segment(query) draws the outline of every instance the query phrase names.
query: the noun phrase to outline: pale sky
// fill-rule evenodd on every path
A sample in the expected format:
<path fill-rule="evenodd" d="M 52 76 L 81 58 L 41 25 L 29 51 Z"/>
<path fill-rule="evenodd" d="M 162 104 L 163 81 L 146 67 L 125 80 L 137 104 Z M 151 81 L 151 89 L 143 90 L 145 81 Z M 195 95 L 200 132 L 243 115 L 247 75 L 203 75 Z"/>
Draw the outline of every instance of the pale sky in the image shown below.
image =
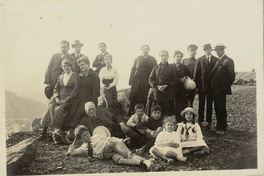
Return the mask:
<path fill-rule="evenodd" d="M 38 99 L 45 103 L 46 99 L 43 93 L 44 87 L 44 75 L 51 56 L 60 51 L 59 43 L 62 39 L 71 42 L 76 39 L 85 44 L 81 52 L 89 57 L 91 63 L 99 52 L 98 43 L 102 41 L 107 44 L 109 53 L 113 54 L 113 65 L 118 68 L 120 79 L 118 88 L 128 88 L 129 73 L 134 59 L 141 53 L 140 48 L 142 44 L 148 44 L 151 49 L 150 54 L 159 60 L 158 55 L 159 51 L 165 49 L 170 52 L 170 62 L 172 62 L 172 54 L 174 50 L 180 50 L 184 52 L 184 57 L 188 57 L 186 47 L 192 43 L 199 45 L 197 57 L 202 55 L 202 45 L 210 42 L 213 46 L 217 43 L 222 43 L 226 45 L 226 54 L 234 59 L 236 71 L 249 71 L 253 68 L 263 59 L 262 37 L 262 1 L 258 0 L 216 0 L 185 0 L 177 1 L 161 0 L 157 1 L 149 0 L 111 0 L 99 1 L 92 0 L 88 1 L 40 1 L 9 1 L 1 5 L 3 18 L 0 31 L 4 39 L 2 48 L 4 52 L 6 84 L 6 88 L 15 92 L 20 96 Z"/>

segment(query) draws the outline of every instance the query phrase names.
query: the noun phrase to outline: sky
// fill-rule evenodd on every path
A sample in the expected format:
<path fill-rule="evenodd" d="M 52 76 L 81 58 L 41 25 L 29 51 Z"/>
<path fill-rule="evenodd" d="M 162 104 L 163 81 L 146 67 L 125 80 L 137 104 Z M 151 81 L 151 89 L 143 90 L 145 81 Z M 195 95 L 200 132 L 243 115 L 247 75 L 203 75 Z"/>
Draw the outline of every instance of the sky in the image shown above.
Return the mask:
<path fill-rule="evenodd" d="M 98 43 L 105 42 L 109 53 L 113 54 L 113 64 L 118 70 L 120 78 L 118 88 L 128 88 L 129 73 L 135 58 L 141 54 L 140 48 L 144 43 L 150 46 L 150 55 L 154 56 L 159 63 L 158 52 L 164 49 L 169 51 L 170 55 L 169 62 L 173 62 L 172 57 L 173 51 L 180 50 L 184 52 L 184 57 L 188 57 L 186 46 L 192 43 L 199 45 L 197 57 L 202 56 L 202 45 L 210 42 L 213 46 L 218 43 L 226 44 L 226 54 L 234 60 L 236 71 L 250 71 L 258 65 L 263 58 L 262 29 L 263 25 L 262 10 L 262 1 L 258 0 L 220 0 L 183 0 L 185 1 L 161 0 L 154 1 L 148 0 L 117 0 L 97 1 L 93 0 L 85 1 L 16 1 L 11 0 L 1 4 L 1 29 L 3 58 L 5 62 L 5 87 L 21 96 L 36 99 L 47 103 L 44 93 L 44 77 L 46 69 L 52 55 L 60 51 L 59 44 L 62 39 L 71 42 L 77 39 L 84 43 L 82 51 L 92 62 L 99 52 Z"/>

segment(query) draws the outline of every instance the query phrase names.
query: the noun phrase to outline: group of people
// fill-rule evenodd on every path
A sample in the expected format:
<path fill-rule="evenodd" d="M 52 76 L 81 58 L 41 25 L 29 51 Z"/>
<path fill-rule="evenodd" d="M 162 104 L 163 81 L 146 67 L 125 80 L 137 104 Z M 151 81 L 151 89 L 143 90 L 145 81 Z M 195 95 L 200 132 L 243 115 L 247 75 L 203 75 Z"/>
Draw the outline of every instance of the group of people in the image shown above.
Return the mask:
<path fill-rule="evenodd" d="M 225 55 L 225 45 L 217 45 L 213 48 L 218 57 L 212 55 L 213 49 L 210 44 L 203 45 L 204 56 L 195 59 L 198 47 L 192 44 L 187 47 L 190 58 L 183 59 L 183 53 L 177 49 L 173 55 L 174 63 L 168 64 L 169 52 L 163 49 L 159 54 L 160 61 L 158 65 L 155 58 L 149 55 L 150 49 L 148 45 L 143 45 L 141 49 L 142 53 L 134 62 L 130 73 L 129 84 L 131 86 L 129 110 L 127 114 L 123 113 L 118 97 L 117 86 L 119 77 L 117 69 L 112 64 L 112 55 L 107 52 L 106 43 L 99 43 L 100 54 L 94 59 L 92 70 L 88 57 L 82 54 L 81 50 L 83 45 L 79 40 L 75 40 L 71 45 L 75 52 L 69 55 L 70 43 L 66 41 L 60 42 L 61 52 L 52 56 L 45 75 L 45 93 L 49 101 L 48 110 L 42 121 L 43 128 L 42 137 L 46 137 L 48 127 L 52 133 L 53 142 L 58 143 L 71 144 L 67 155 L 84 154 L 101 159 L 111 157 L 115 163 L 132 165 L 145 166 L 151 170 L 153 164 L 152 159 L 147 160 L 142 157 L 147 151 L 155 158 L 159 158 L 171 162 L 175 160 L 186 161 L 185 154 L 192 152 L 196 154 L 209 154 L 209 149 L 204 141 L 200 126 L 212 128 L 212 106 L 214 101 L 217 123 L 216 129 L 217 134 L 224 134 L 227 128 L 226 95 L 231 94 L 231 86 L 235 78 L 234 63 L 232 59 Z M 192 108 L 194 99 L 197 92 L 199 96 L 199 112 Z M 77 141 L 82 141 L 83 145 L 76 148 Z M 206 121 L 204 121 L 204 113 L 206 103 Z M 135 154 L 128 148 L 136 148 Z"/>

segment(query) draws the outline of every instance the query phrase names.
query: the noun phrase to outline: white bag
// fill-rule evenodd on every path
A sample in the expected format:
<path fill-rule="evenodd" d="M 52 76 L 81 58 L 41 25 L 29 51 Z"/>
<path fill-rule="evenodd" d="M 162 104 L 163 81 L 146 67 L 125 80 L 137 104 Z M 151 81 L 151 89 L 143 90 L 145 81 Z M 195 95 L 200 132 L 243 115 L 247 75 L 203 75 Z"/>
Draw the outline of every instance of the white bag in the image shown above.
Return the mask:
<path fill-rule="evenodd" d="M 184 83 L 184 86 L 186 90 L 194 90 L 196 87 L 196 83 L 189 77 L 187 77 Z"/>

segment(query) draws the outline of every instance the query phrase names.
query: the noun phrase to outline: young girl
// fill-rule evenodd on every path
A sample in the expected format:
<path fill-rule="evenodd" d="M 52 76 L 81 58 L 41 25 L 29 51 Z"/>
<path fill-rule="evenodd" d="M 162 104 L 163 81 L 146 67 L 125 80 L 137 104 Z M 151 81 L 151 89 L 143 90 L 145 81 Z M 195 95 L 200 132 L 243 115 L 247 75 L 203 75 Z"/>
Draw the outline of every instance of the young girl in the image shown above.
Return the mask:
<path fill-rule="evenodd" d="M 122 139 L 114 137 L 110 137 L 111 134 L 107 128 L 100 126 L 94 129 L 92 137 L 90 134 L 86 126 L 81 125 L 76 128 L 75 133 L 75 137 L 74 142 L 70 145 L 69 149 L 66 155 L 73 155 L 88 154 L 88 156 L 100 159 L 108 158 L 112 158 L 113 162 L 117 164 L 124 165 L 128 165 L 141 166 L 145 167 L 149 170 L 153 170 L 153 160 L 147 160 L 139 156 L 135 155 L 129 150 L 125 144 Z M 83 143 L 79 148 L 75 149 L 75 147 L 78 141 Z"/>
<path fill-rule="evenodd" d="M 174 117 L 173 116 L 169 116 L 164 119 L 163 124 L 165 131 L 160 132 L 156 139 L 154 146 L 150 149 L 150 154 L 154 157 L 163 159 L 168 161 L 166 162 L 173 162 L 175 158 L 176 159 L 180 161 L 186 161 L 187 157 L 183 157 L 182 148 L 180 144 L 180 139 L 175 130 L 175 125 L 176 121 Z"/>
<path fill-rule="evenodd" d="M 178 122 L 177 135 L 180 136 L 181 141 L 181 145 L 183 149 L 183 153 L 185 154 L 187 153 L 194 152 L 194 154 L 208 154 L 210 151 L 207 145 L 203 139 L 203 137 L 201 129 L 198 123 L 195 122 L 196 112 L 193 108 L 189 107 L 186 107 L 181 113 L 181 114 L 184 118 L 183 122 L 179 123 Z"/>

